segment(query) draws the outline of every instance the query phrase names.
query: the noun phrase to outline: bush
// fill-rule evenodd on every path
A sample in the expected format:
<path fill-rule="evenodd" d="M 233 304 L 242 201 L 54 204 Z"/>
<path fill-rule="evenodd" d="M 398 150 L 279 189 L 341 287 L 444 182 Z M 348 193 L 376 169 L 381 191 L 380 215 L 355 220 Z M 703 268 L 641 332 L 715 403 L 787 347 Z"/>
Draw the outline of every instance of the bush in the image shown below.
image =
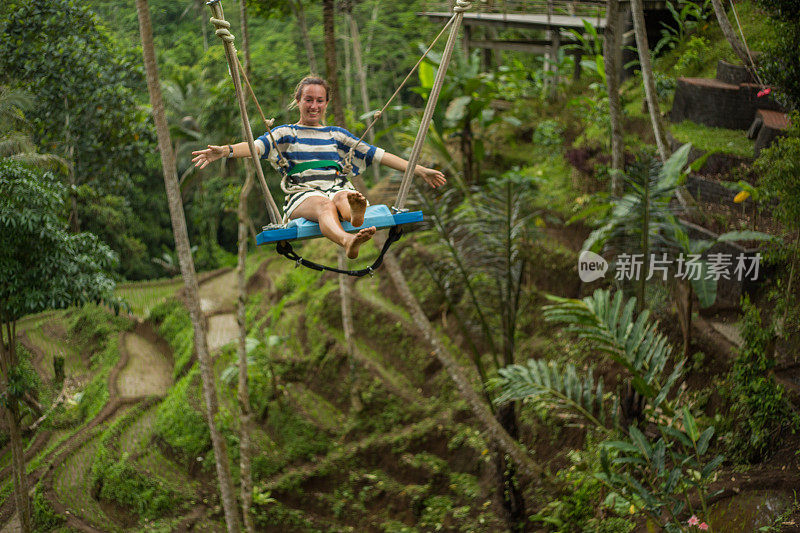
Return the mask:
<path fill-rule="evenodd" d="M 679 76 L 687 76 L 696 74 L 702 69 L 710 43 L 705 37 L 692 36 L 686 46 L 685 52 L 680 57 L 674 67 L 675 72 Z"/>
<path fill-rule="evenodd" d="M 199 377 L 199 368 L 195 365 L 190 372 L 184 377 L 170 390 L 168 395 L 158 408 L 155 421 L 154 434 L 170 447 L 187 465 L 204 455 L 211 447 L 210 433 L 204 417 L 191 405 L 200 405 L 202 401 L 196 384 Z"/>
<path fill-rule="evenodd" d="M 145 519 L 152 519 L 162 515 L 175 506 L 176 495 L 162 486 L 162 482 L 150 477 L 146 477 L 132 465 L 124 454 L 120 460 L 110 465 L 104 472 L 99 493 L 99 497 L 104 500 L 113 501 L 130 508 L 139 516 Z"/>
<path fill-rule="evenodd" d="M 37 484 L 33 493 L 32 502 L 32 518 L 34 531 L 39 532 L 45 532 L 52 531 L 58 528 L 65 522 L 65 518 L 52 510 L 51 506 L 44 496 L 42 492 L 41 484 Z"/>
<path fill-rule="evenodd" d="M 548 146 L 561 145 L 563 142 L 563 127 L 556 120 L 545 120 L 540 122 L 533 134 L 533 143 L 537 145 Z"/>
<path fill-rule="evenodd" d="M 741 325 L 741 332 L 744 342 L 740 355 L 735 361 L 723 391 L 730 405 L 730 426 L 725 436 L 732 456 L 742 461 L 753 463 L 764 460 L 776 449 L 787 434 L 794 434 L 800 424 L 800 420 L 786 397 L 783 387 L 775 382 L 769 371 L 775 364 L 769 351 L 774 335 L 773 327 L 764 325 L 758 308 L 745 297 L 742 304 L 744 314 Z"/>
<path fill-rule="evenodd" d="M 173 377 L 177 378 L 186 371 L 189 363 L 194 353 L 194 330 L 188 310 L 177 300 L 171 299 L 156 306 L 151 310 L 150 319 L 159 324 L 159 333 L 168 343 L 173 351 L 174 364 Z"/>

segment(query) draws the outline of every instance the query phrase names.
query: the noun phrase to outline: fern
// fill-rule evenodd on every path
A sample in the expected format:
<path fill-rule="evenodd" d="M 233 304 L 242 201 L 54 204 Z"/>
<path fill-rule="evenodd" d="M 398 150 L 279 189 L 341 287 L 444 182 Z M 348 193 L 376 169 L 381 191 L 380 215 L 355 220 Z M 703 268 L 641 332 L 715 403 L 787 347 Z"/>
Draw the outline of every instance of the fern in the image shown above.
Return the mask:
<path fill-rule="evenodd" d="M 558 411 L 561 416 L 573 419 L 582 419 L 599 429 L 608 431 L 609 412 L 617 410 L 608 406 L 604 395 L 602 378 L 595 380 L 591 368 L 584 377 L 579 376 L 574 365 L 569 363 L 562 368 L 551 361 L 530 359 L 526 365 L 511 365 L 499 370 L 500 377 L 492 380 L 492 387 L 501 391 L 495 403 L 503 403 L 522 399 L 539 404 L 549 409 Z"/>

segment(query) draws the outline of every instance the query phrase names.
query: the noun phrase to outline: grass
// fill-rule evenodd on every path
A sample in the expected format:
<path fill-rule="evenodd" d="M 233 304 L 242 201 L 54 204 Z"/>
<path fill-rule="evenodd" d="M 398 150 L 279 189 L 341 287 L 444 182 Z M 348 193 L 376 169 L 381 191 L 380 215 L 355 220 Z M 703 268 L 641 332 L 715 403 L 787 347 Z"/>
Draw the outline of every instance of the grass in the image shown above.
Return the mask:
<path fill-rule="evenodd" d="M 84 361 L 78 352 L 65 342 L 65 339 L 55 339 L 47 335 L 42 329 L 42 323 L 36 327 L 28 329 L 26 333 L 34 345 L 41 350 L 44 355 L 42 362 L 43 369 L 46 373 L 48 378 L 53 378 L 53 360 L 56 355 L 64 357 L 64 369 L 65 375 L 72 376 L 86 372 L 88 370 Z"/>
<path fill-rule="evenodd" d="M 114 531 L 119 529 L 104 512 L 98 502 L 91 497 L 92 492 L 90 471 L 95 453 L 100 443 L 100 438 L 92 438 L 57 468 L 54 477 L 54 490 L 59 496 L 59 500 L 74 514 L 90 519 L 93 524 L 104 524 L 108 531 Z"/>
<path fill-rule="evenodd" d="M 130 306 L 131 313 L 137 316 L 144 317 L 148 316 L 152 308 L 174 295 L 177 290 L 183 285 L 182 279 L 178 277 L 168 280 L 151 282 L 127 283 L 118 285 L 116 291 L 116 295 L 124 299 Z"/>
<path fill-rule="evenodd" d="M 704 126 L 689 121 L 685 121 L 679 124 L 671 124 L 670 130 L 674 137 L 681 143 L 691 142 L 693 146 L 705 152 L 714 151 L 746 158 L 753 158 L 754 143 L 747 138 L 744 131 Z"/>

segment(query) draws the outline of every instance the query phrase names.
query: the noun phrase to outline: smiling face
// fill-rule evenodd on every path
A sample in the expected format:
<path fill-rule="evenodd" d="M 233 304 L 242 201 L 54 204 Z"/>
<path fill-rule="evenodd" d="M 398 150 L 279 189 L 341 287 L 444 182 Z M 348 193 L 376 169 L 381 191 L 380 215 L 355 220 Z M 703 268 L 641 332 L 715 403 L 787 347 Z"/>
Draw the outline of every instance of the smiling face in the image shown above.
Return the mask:
<path fill-rule="evenodd" d="M 328 102 L 325 87 L 318 84 L 310 84 L 304 86 L 298 102 L 297 101 L 300 112 L 300 120 L 298 124 L 308 126 L 319 126 L 324 118 Z"/>

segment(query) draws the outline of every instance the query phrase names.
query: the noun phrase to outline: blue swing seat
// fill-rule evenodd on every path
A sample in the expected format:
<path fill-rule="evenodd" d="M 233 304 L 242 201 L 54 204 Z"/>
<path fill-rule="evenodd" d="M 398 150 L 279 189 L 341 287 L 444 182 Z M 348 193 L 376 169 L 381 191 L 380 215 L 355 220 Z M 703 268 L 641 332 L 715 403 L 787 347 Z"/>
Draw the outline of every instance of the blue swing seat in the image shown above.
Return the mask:
<path fill-rule="evenodd" d="M 356 229 L 349 222 L 343 221 L 342 225 L 344 230 L 349 233 L 353 233 L 363 228 L 374 226 L 378 229 L 386 228 L 398 225 L 422 221 L 424 214 L 420 211 L 403 212 L 393 214 L 387 206 L 383 205 L 367 206 L 364 224 Z M 290 221 L 285 228 L 266 230 L 257 235 L 256 243 L 259 245 L 285 241 L 299 240 L 315 238 L 322 236 L 318 223 L 302 218 L 298 218 Z"/>

